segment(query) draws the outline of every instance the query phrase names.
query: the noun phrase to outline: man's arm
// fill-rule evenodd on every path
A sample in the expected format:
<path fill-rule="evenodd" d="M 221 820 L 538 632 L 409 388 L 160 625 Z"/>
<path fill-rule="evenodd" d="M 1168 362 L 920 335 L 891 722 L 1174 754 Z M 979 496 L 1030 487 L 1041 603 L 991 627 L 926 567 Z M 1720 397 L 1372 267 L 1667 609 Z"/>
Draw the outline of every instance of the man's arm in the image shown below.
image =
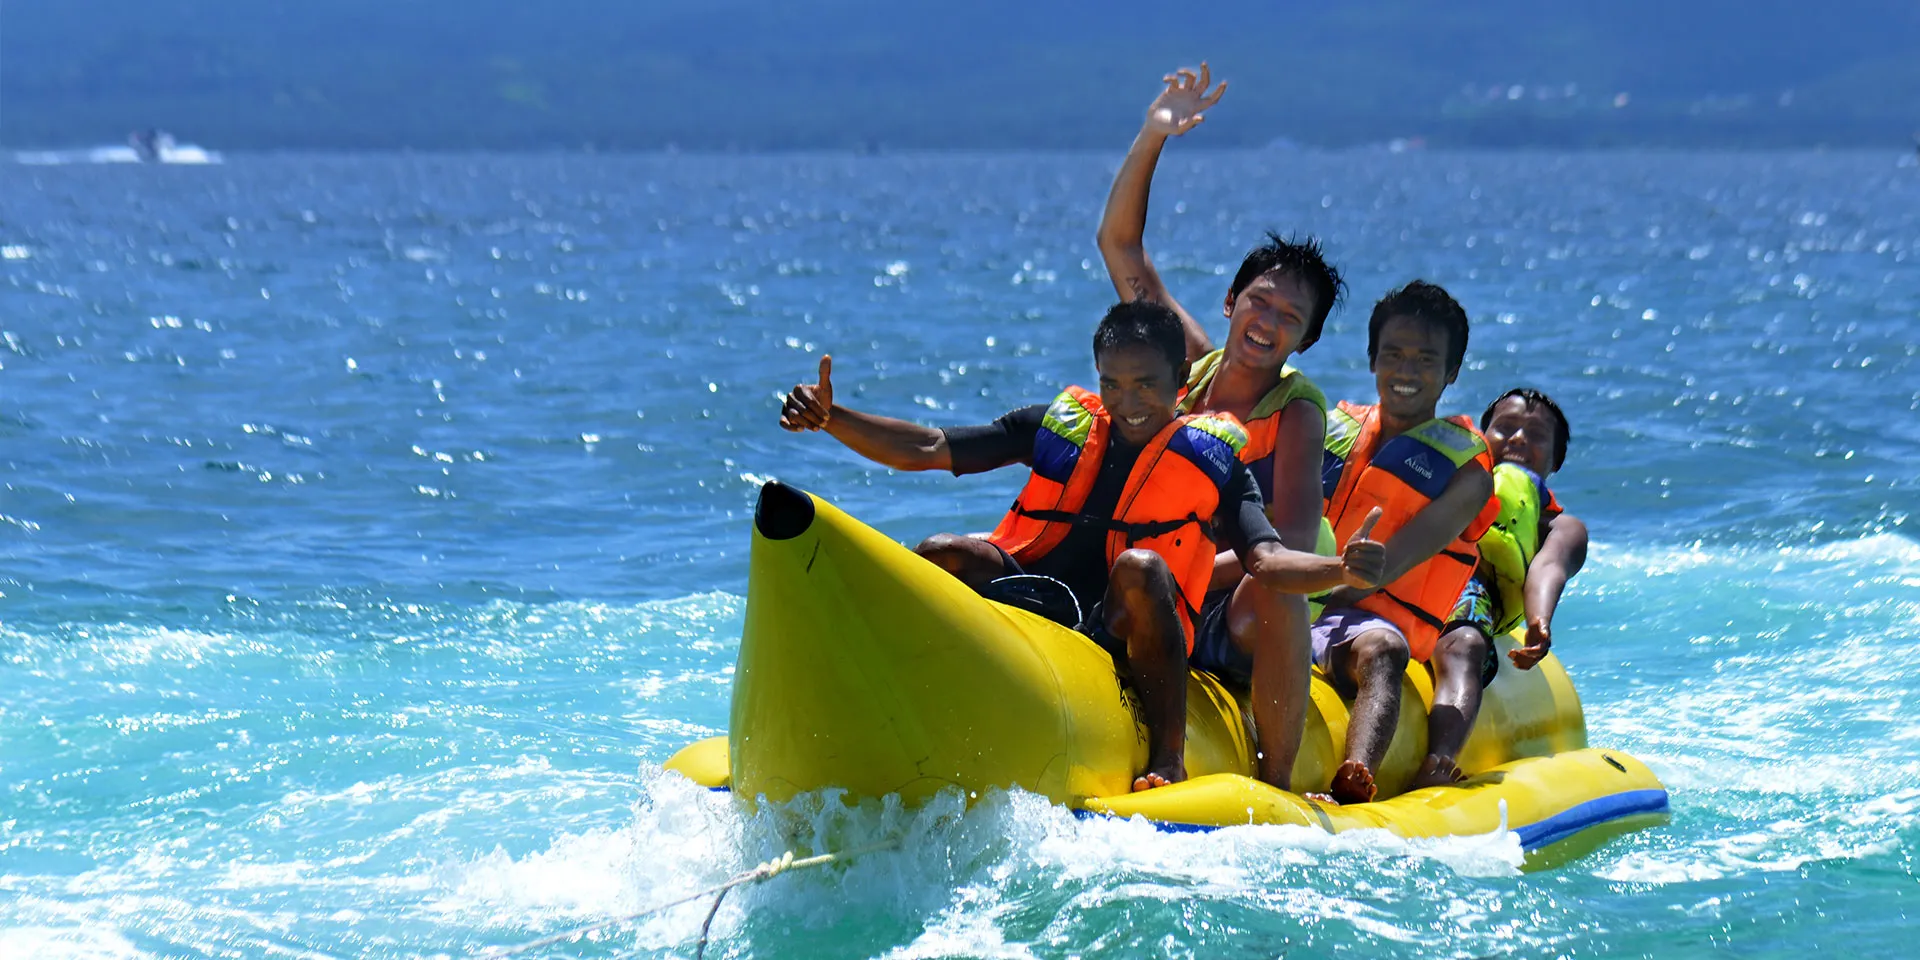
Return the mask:
<path fill-rule="evenodd" d="M 1247 549 L 1245 567 L 1247 573 L 1276 592 L 1312 595 L 1333 588 L 1350 589 L 1361 583 L 1376 583 L 1385 562 L 1385 545 L 1369 538 L 1381 511 L 1376 507 L 1345 545 L 1341 556 L 1331 557 L 1289 549 L 1281 543 L 1269 540 L 1256 543 Z"/>
<path fill-rule="evenodd" d="M 1237 553 L 1232 550 L 1216 552 L 1213 570 L 1209 580 L 1208 592 L 1235 586 L 1245 574 L 1246 570 Z"/>
<path fill-rule="evenodd" d="M 830 376 L 831 356 L 822 355 L 818 383 L 796 385 L 783 404 L 780 425 L 790 431 L 823 430 L 863 457 L 897 470 L 912 471 L 951 469 L 952 459 L 945 432 L 903 420 L 863 413 L 834 403 Z"/>
<path fill-rule="evenodd" d="M 1527 644 L 1509 652 L 1509 656 L 1520 669 L 1529 669 L 1546 656 L 1551 646 L 1551 622 L 1567 581 L 1583 567 L 1589 543 L 1588 531 L 1583 522 L 1571 515 L 1561 514 L 1548 521 L 1548 533 L 1526 574 L 1524 589 L 1525 618 L 1527 629 Z"/>
<path fill-rule="evenodd" d="M 1353 606 L 1380 587 L 1393 582 L 1421 563 L 1433 557 L 1462 533 L 1492 495 L 1493 486 L 1490 474 L 1476 461 L 1455 472 L 1440 496 L 1423 508 L 1387 541 L 1382 573 L 1378 580 L 1367 586 L 1349 582 L 1328 592 L 1325 602 L 1326 609 Z"/>
<path fill-rule="evenodd" d="M 1286 547 L 1298 551 L 1313 552 L 1317 547 L 1324 505 L 1320 472 L 1325 440 L 1325 411 L 1307 399 L 1294 399 L 1281 413 L 1275 440 L 1272 500 L 1268 515 Z"/>
<path fill-rule="evenodd" d="M 1311 594 L 1344 583 L 1373 583 L 1385 560 L 1384 545 L 1370 539 L 1371 528 L 1378 519 L 1378 510 L 1368 517 L 1346 546 L 1341 556 L 1329 557 L 1285 546 L 1261 507 L 1258 486 L 1244 466 L 1235 463 L 1227 490 L 1233 501 L 1223 517 L 1222 532 L 1235 553 L 1216 556 L 1216 576 L 1221 557 L 1237 555 L 1245 572 L 1269 589 L 1282 593 Z"/>
<path fill-rule="evenodd" d="M 1124 300 L 1147 299 L 1169 307 L 1180 317 L 1186 337 L 1189 362 L 1209 352 L 1213 347 L 1202 326 L 1170 295 L 1145 251 L 1143 239 L 1149 202 L 1151 183 L 1159 156 L 1168 136 L 1181 135 L 1204 120 L 1204 111 L 1218 102 L 1226 87 L 1225 81 L 1209 96 L 1210 72 L 1203 62 L 1199 76 L 1185 69 L 1164 78 L 1168 86 L 1150 106 L 1146 123 L 1132 145 L 1113 183 L 1097 236 L 1098 245 L 1118 295 Z"/>
<path fill-rule="evenodd" d="M 1378 543 L 1370 539 L 1371 523 L 1364 524 L 1336 558 L 1316 555 L 1323 508 L 1321 481 L 1317 470 L 1300 469 L 1300 465 L 1319 465 L 1325 437 L 1325 412 L 1310 400 L 1296 399 L 1284 407 L 1278 427 L 1274 454 L 1273 495 L 1268 514 L 1288 557 L 1249 558 L 1246 571 L 1269 582 L 1284 592 L 1315 594 L 1343 586 L 1365 588 L 1377 583 L 1385 557 Z"/>
<path fill-rule="evenodd" d="M 1491 475 L 1475 460 L 1456 471 L 1439 497 L 1420 510 L 1387 541 L 1385 570 L 1379 585 L 1391 583 L 1435 555 L 1460 536 L 1486 504 L 1493 491 Z"/>

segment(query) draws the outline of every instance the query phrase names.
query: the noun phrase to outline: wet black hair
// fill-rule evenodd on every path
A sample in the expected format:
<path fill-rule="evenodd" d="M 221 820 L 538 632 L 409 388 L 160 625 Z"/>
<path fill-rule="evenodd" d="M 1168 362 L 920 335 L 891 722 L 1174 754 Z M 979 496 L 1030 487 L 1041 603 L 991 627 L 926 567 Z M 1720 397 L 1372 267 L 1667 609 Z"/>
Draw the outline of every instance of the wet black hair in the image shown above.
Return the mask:
<path fill-rule="evenodd" d="M 1178 315 L 1165 305 L 1148 300 L 1134 300 L 1118 303 L 1109 309 L 1096 329 L 1093 338 L 1093 351 L 1096 359 L 1107 350 L 1128 346 L 1144 346 L 1164 354 L 1178 381 L 1187 362 L 1184 327 Z"/>
<path fill-rule="evenodd" d="M 1543 392 L 1530 388 L 1512 388 L 1490 403 L 1482 415 L 1479 424 L 1483 432 L 1487 429 L 1496 408 L 1507 399 L 1517 397 L 1522 399 L 1527 409 L 1544 408 L 1552 414 L 1558 426 L 1553 449 L 1553 470 L 1558 471 L 1563 464 L 1570 439 L 1570 424 L 1564 412 L 1556 402 Z"/>
<path fill-rule="evenodd" d="M 1313 312 L 1296 352 L 1304 352 L 1319 339 L 1324 323 L 1334 306 L 1343 298 L 1346 286 L 1338 270 L 1326 261 L 1318 241 L 1313 238 L 1284 238 L 1269 230 L 1266 242 L 1248 252 L 1229 289 L 1228 300 L 1235 300 L 1244 289 L 1260 277 L 1277 272 L 1291 274 L 1307 286 L 1314 298 Z"/>
<path fill-rule="evenodd" d="M 1420 280 L 1416 280 L 1390 292 L 1377 302 L 1370 317 L 1367 350 L 1370 370 L 1377 359 L 1380 335 L 1387 321 L 1396 316 L 1414 316 L 1443 328 L 1449 334 L 1445 368 L 1449 376 L 1457 373 L 1464 359 L 1469 333 L 1469 320 L 1463 308 L 1443 287 Z"/>

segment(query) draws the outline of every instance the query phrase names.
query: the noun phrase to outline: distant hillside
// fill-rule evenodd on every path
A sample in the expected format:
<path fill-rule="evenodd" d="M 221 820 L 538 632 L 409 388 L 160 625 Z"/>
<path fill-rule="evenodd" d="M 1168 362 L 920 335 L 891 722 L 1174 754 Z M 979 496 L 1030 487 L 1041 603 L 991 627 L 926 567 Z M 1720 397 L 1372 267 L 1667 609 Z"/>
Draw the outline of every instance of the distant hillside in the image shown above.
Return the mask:
<path fill-rule="evenodd" d="M 1279 138 L 1334 147 L 1417 135 L 1438 146 L 1688 146 L 1901 145 L 1920 124 L 1920 3 L 1904 0 L 1826 2 L 1601 0 L 1448 2 L 1369 0 L 1314 4 L 1253 0 L 1190 4 L 1118 0 L 1096 5 L 988 0 L 936 5 L 857 0 L 617 2 L 613 0 L 10 0 L 0 18 L 0 144 L 56 147 L 116 140 L 132 129 L 156 125 L 216 148 L 659 148 L 673 143 L 690 149 L 1119 147 L 1166 68 L 1207 58 L 1233 83 L 1229 101 L 1205 128 L 1208 145 L 1260 145 Z"/>

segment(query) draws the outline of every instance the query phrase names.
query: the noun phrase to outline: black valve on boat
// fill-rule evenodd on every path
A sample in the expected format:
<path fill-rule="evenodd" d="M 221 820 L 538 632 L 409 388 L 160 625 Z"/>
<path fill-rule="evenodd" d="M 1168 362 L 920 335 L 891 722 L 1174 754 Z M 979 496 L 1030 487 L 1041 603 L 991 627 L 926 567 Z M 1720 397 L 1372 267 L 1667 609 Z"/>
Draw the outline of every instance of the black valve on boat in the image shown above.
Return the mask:
<path fill-rule="evenodd" d="M 786 540 L 800 535 L 810 527 L 815 515 L 814 500 L 802 490 L 778 481 L 770 481 L 762 486 L 755 514 L 755 525 L 762 536 L 770 540 Z"/>

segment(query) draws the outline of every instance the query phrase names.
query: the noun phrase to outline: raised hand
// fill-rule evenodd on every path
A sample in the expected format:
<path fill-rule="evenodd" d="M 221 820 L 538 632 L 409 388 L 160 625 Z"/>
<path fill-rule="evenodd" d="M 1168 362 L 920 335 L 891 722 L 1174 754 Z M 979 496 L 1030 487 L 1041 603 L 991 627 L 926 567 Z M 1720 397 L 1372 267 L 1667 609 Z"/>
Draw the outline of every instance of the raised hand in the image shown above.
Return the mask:
<path fill-rule="evenodd" d="M 1227 86 L 1225 80 L 1209 94 L 1208 89 L 1211 83 L 1210 70 L 1204 61 L 1197 76 L 1191 69 L 1183 68 L 1163 78 L 1168 87 L 1149 106 L 1146 126 L 1150 131 L 1170 136 L 1181 135 L 1204 121 L 1204 113 L 1219 101 Z"/>
<path fill-rule="evenodd" d="M 830 420 L 833 407 L 833 389 L 830 381 L 831 355 L 823 355 L 820 360 L 817 384 L 797 384 L 785 399 L 780 419 L 780 427 L 793 432 L 824 429 Z"/>
<path fill-rule="evenodd" d="M 1516 666 L 1523 670 L 1529 670 L 1547 655 L 1551 646 L 1550 625 L 1544 618 L 1533 616 L 1527 618 L 1527 645 L 1509 651 L 1509 657 Z"/>
<path fill-rule="evenodd" d="M 1344 585 L 1362 590 L 1372 590 L 1382 585 L 1386 563 L 1386 545 L 1369 538 L 1372 530 L 1382 515 L 1382 508 L 1374 507 L 1342 549 Z"/>

